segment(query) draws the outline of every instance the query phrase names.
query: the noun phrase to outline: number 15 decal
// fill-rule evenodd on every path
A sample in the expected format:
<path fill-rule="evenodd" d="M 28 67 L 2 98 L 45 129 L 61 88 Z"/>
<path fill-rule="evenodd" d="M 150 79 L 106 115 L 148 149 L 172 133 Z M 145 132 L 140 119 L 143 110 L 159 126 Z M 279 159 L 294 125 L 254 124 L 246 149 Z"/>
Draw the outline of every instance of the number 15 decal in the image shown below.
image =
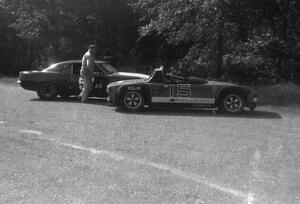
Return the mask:
<path fill-rule="evenodd" d="M 191 97 L 191 85 L 189 84 L 179 84 L 175 85 L 171 85 L 170 88 L 170 96 L 173 97 Z"/>

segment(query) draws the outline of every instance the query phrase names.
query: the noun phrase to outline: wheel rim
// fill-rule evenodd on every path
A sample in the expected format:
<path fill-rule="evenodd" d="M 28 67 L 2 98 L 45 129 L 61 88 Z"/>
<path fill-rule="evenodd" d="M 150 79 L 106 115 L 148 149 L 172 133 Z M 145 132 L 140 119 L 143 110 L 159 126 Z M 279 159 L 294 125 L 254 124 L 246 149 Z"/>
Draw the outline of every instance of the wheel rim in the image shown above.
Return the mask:
<path fill-rule="evenodd" d="M 225 109 L 229 112 L 237 112 L 241 110 L 242 106 L 242 100 L 240 96 L 236 95 L 229 95 L 225 98 L 224 103 L 224 105 Z"/>
<path fill-rule="evenodd" d="M 54 91 L 54 87 L 50 84 L 43 84 L 41 88 L 41 92 L 43 96 L 47 97 L 51 97 Z"/>
<path fill-rule="evenodd" d="M 124 103 L 127 108 L 132 110 L 137 109 L 141 106 L 142 102 L 142 98 L 140 94 L 136 92 L 128 92 L 127 94 L 126 92 L 124 99 Z"/>

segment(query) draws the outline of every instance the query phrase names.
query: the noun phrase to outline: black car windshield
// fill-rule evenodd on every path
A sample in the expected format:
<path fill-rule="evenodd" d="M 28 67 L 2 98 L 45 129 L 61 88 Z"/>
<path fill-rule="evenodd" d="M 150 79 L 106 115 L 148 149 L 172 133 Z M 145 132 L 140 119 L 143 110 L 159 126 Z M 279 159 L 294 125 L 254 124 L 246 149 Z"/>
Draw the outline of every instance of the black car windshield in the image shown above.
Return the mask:
<path fill-rule="evenodd" d="M 106 63 L 101 63 L 100 65 L 105 73 L 108 74 L 112 74 L 117 72 L 117 70 L 113 67 L 110 65 Z"/>
<path fill-rule="evenodd" d="M 60 72 L 62 68 L 63 66 L 64 68 L 64 64 L 62 63 L 55 63 L 57 64 L 53 64 L 51 65 L 47 68 L 42 71 L 47 71 Z"/>

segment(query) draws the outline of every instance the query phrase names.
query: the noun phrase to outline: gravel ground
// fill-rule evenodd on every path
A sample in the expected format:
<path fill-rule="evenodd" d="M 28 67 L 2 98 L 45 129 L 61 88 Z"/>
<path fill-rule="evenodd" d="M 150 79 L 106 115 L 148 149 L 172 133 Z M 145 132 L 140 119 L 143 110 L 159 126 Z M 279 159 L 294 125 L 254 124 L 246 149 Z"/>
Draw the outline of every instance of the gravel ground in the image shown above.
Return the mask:
<path fill-rule="evenodd" d="M 278 107 L 260 107 L 258 111 L 252 114 L 247 113 L 237 116 L 222 115 L 202 110 L 150 109 L 140 113 L 120 113 L 116 108 L 108 106 L 104 100 L 93 99 L 90 104 L 79 103 L 76 99 L 48 101 L 38 100 L 36 93 L 24 90 L 18 86 L 0 83 L 0 154 L 0 203 L 202 203 L 245 203 L 249 204 L 260 203 L 300 203 L 300 106 Z"/>

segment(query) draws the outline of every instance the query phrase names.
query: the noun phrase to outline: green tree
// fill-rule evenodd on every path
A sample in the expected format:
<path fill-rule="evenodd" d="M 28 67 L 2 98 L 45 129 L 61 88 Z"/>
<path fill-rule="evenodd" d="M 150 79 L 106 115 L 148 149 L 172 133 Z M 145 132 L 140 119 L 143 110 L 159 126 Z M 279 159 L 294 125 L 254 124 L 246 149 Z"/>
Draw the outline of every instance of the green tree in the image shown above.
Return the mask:
<path fill-rule="evenodd" d="M 0 5 L 3 11 L 11 15 L 14 19 L 10 21 L 5 21 L 3 26 L 15 31 L 16 38 L 25 42 L 24 55 L 30 61 L 32 66 L 48 63 L 50 61 L 57 61 L 67 59 L 81 58 L 82 54 L 87 49 L 87 45 L 94 43 L 99 44 L 99 57 L 106 55 L 111 55 L 115 60 L 116 64 L 123 64 L 127 62 L 128 54 L 134 45 L 135 41 L 138 36 L 137 27 L 138 19 L 131 9 L 127 4 L 128 0 L 72 0 L 68 1 L 64 0 L 1 0 Z"/>
<path fill-rule="evenodd" d="M 141 14 L 141 21 L 144 25 L 140 27 L 140 35 L 143 37 L 155 34 L 166 39 L 171 44 L 175 44 L 190 43 L 190 48 L 183 59 L 179 59 L 179 63 L 187 65 L 183 70 L 188 71 L 192 64 L 198 64 L 198 67 L 207 67 L 216 78 L 222 75 L 229 75 L 238 70 L 238 74 L 247 78 L 255 79 L 261 72 L 270 77 L 275 74 L 287 79 L 292 79 L 296 72 L 294 67 L 299 67 L 299 1 L 293 0 L 267 0 L 263 1 L 257 0 L 181 0 L 178 1 L 164 0 L 149 1 L 145 0 L 138 0 L 133 3 L 133 7 Z"/>

